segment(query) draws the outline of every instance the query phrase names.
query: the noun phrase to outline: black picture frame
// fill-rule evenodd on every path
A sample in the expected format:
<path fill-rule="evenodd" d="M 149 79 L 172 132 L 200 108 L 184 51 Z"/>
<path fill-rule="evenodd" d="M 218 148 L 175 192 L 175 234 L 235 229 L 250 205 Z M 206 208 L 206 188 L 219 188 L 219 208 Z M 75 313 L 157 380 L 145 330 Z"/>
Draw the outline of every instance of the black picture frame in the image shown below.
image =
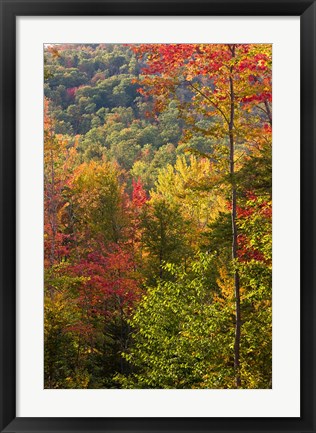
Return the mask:
<path fill-rule="evenodd" d="M 0 229 L 0 270 L 1 282 L 0 315 L 1 337 L 0 374 L 0 432 L 153 432 L 174 432 L 178 431 L 201 432 L 262 432 L 316 432 L 315 353 L 315 325 L 316 321 L 314 253 L 315 249 L 315 164 L 316 66 L 316 6 L 314 1 L 294 0 L 214 0 L 165 0 L 145 1 L 69 0 L 65 1 L 57 0 L 0 0 L 1 10 L 1 59 L 1 113 L 0 180 L 1 202 Z M 202 15 L 225 16 L 300 16 L 301 30 L 301 264 L 301 417 L 295 418 L 113 418 L 16 418 L 16 223 L 16 151 L 15 145 L 16 133 L 15 113 L 16 106 L 16 16 L 71 16 L 114 15 L 158 15 L 193 16 Z"/>

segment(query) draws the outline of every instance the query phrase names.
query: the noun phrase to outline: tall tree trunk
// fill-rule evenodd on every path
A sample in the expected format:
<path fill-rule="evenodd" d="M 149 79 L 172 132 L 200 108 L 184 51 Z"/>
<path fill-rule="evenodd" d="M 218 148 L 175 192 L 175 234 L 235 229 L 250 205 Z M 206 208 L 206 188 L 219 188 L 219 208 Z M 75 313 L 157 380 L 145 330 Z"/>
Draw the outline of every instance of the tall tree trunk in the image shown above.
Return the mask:
<path fill-rule="evenodd" d="M 235 99 L 233 75 L 233 65 L 230 68 L 230 117 L 229 126 L 230 160 L 230 175 L 232 184 L 231 203 L 232 240 L 232 258 L 234 263 L 238 256 L 237 226 L 236 222 L 237 214 L 237 195 L 235 179 L 235 168 L 234 155 L 235 145 L 234 128 L 235 106 Z M 235 306 L 235 330 L 234 353 L 234 363 L 236 386 L 237 388 L 241 386 L 240 367 L 240 350 L 241 328 L 240 292 L 240 284 L 238 271 L 234 270 L 234 284 Z M 235 45 L 230 45 L 229 48 L 233 59 L 235 56 Z"/>
<path fill-rule="evenodd" d="M 270 126 L 272 126 L 272 115 L 269 103 L 267 100 L 267 98 L 264 102 L 264 103 L 266 110 L 267 115 L 269 120 Z"/>

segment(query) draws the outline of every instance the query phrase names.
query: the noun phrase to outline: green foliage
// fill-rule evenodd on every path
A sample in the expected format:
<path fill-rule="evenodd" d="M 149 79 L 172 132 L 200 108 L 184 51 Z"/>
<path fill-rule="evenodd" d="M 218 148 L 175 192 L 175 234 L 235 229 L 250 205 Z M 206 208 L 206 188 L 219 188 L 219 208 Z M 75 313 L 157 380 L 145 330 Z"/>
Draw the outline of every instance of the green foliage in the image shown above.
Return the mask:
<path fill-rule="evenodd" d="M 242 56 L 227 65 L 227 46 L 204 44 L 194 51 L 195 44 L 166 46 L 161 52 L 159 46 L 134 47 L 117 44 L 65 44 L 47 46 L 44 53 L 45 105 L 44 125 L 45 225 L 45 388 L 163 388 L 167 389 L 236 388 L 235 352 L 236 305 L 235 276 L 239 277 L 241 322 L 240 365 L 241 388 L 270 388 L 272 371 L 272 162 L 269 93 L 271 65 L 268 61 L 267 46 L 238 47 Z M 233 105 L 235 115 L 233 128 L 234 154 L 231 161 L 230 134 L 228 120 Z M 233 78 L 236 92 L 234 104 L 229 99 L 229 77 Z M 237 251 L 232 255 L 233 219 L 236 223 Z M 232 215 L 232 189 L 236 194 L 236 216 Z M 238 69 L 231 75 L 227 73 L 231 66 Z M 247 72 L 248 61 L 254 62 Z M 134 53 L 146 49 L 144 55 Z"/>
<path fill-rule="evenodd" d="M 271 143 L 266 143 L 260 151 L 250 155 L 243 165 L 242 169 L 236 174 L 236 180 L 242 190 L 247 191 L 255 190 L 259 194 L 268 197 L 272 195 L 272 148 Z"/>
<path fill-rule="evenodd" d="M 78 149 L 83 155 L 83 161 L 108 159 L 117 162 L 123 169 L 132 171 L 134 177 L 140 177 L 148 190 L 154 186 L 159 169 L 175 161 L 175 148 L 178 144 L 182 133 L 182 121 L 179 117 L 175 104 L 170 103 L 169 109 L 160 115 L 156 123 L 148 117 L 148 112 L 152 111 L 152 102 L 141 100 L 137 91 L 138 85 L 133 82 L 138 78 L 139 66 L 137 59 L 129 48 L 121 45 L 100 45 L 96 47 L 89 45 L 79 46 L 69 45 L 63 47 L 56 56 L 48 50 L 45 54 L 46 63 L 45 76 L 45 95 L 51 101 L 50 108 L 55 121 L 55 133 L 77 135 L 79 144 Z M 149 146 L 152 150 L 150 162 L 145 154 Z"/>
<path fill-rule="evenodd" d="M 223 309 L 219 303 L 214 300 L 214 290 L 208 278 L 210 267 L 214 266 L 214 260 L 212 256 L 200 254 L 192 264 L 190 272 L 185 272 L 184 267 L 168 264 L 164 266 L 165 272 L 169 272 L 173 277 L 170 281 L 159 281 L 155 287 L 148 288 L 131 321 L 132 326 L 135 330 L 133 348 L 123 356 L 135 367 L 135 372 L 127 378 L 118 375 L 117 379 L 125 388 L 215 388 L 232 387 L 234 374 L 229 347 L 233 344 L 234 335 L 229 306 Z"/>
<path fill-rule="evenodd" d="M 142 240 L 144 251 L 144 255 L 147 256 L 146 264 L 148 279 L 150 283 L 157 280 L 157 278 L 163 279 L 168 277 L 168 271 L 163 267 L 164 262 L 179 263 L 186 261 L 190 253 L 190 246 L 187 241 L 187 234 L 190 229 L 190 227 L 182 217 L 179 206 L 168 202 L 164 198 L 156 197 L 144 206 L 141 216 Z"/>
<path fill-rule="evenodd" d="M 68 290 L 74 290 L 74 287 L 79 284 L 79 279 L 75 277 L 74 281 L 69 277 L 52 278 L 47 276 L 45 280 L 48 287 L 44 302 L 44 314 L 45 318 L 44 329 L 44 380 L 45 388 L 86 388 L 89 381 L 89 376 L 87 371 L 82 364 L 82 359 L 85 349 L 79 335 L 73 330 L 80 319 L 80 313 L 76 308 L 73 298 Z M 58 292 L 55 291 L 58 286 Z"/>

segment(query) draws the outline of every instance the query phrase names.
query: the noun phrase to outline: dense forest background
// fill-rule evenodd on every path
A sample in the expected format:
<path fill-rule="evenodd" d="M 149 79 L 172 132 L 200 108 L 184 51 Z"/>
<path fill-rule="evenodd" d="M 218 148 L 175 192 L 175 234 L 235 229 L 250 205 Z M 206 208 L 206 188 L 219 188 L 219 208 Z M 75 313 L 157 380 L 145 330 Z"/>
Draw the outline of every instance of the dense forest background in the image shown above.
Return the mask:
<path fill-rule="evenodd" d="M 64 44 L 45 46 L 44 168 L 45 187 L 45 388 L 272 388 L 272 382 L 272 224 L 272 146 L 271 45 L 252 45 L 157 44 L 132 46 L 110 44 Z"/>

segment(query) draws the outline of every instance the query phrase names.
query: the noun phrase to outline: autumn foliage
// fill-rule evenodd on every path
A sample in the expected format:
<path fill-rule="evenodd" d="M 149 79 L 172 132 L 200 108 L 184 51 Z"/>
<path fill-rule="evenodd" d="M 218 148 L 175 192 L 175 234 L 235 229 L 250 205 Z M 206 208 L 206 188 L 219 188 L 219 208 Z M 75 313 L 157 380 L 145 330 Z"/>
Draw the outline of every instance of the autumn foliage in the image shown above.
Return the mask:
<path fill-rule="evenodd" d="M 67 44 L 45 49 L 44 155 L 44 253 L 45 275 L 45 388 L 271 388 L 272 384 L 272 280 L 272 60 L 271 46 L 266 44 L 198 44 L 76 45 Z"/>

